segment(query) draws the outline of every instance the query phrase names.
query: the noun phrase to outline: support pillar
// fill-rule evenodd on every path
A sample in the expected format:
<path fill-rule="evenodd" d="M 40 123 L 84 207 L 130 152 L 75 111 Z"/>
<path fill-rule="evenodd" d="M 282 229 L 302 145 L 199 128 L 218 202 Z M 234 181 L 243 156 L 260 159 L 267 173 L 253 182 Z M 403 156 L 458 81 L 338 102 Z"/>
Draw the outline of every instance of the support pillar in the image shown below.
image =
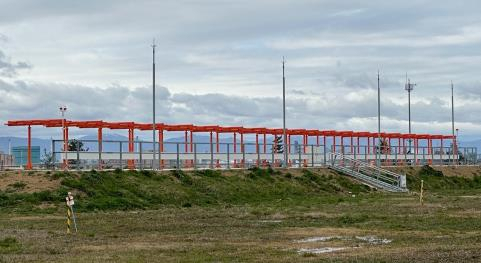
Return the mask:
<path fill-rule="evenodd" d="M 260 134 L 256 133 L 256 139 L 255 143 L 256 141 L 255 153 L 258 154 L 259 154 L 259 135 Z M 256 161 L 257 166 L 259 166 L 259 160 Z"/>
<path fill-rule="evenodd" d="M 216 153 L 218 154 L 220 150 L 219 141 L 219 133 L 217 130 L 216 135 Z M 220 166 L 220 162 L 218 158 L 216 162 L 216 167 L 219 168 Z"/>
<path fill-rule="evenodd" d="M 367 137 L 367 141 L 368 145 L 367 147 L 368 149 L 368 153 L 366 153 L 370 155 L 371 153 L 371 148 L 370 144 L 371 140 L 370 137 Z"/>
<path fill-rule="evenodd" d="M 98 169 L 101 170 L 102 170 L 102 163 L 101 156 L 103 147 L 102 146 L 102 139 L 103 141 L 102 136 L 103 138 L 102 133 L 102 128 L 98 128 L 98 144 L 99 160 Z"/>
<path fill-rule="evenodd" d="M 194 152 L 193 146 L 194 148 L 193 136 L 193 132 L 191 129 L 190 134 L 190 153 Z M 191 167 L 194 167 L 194 161 L 196 160 L 192 159 L 191 162 Z"/>
<path fill-rule="evenodd" d="M 27 155 L 26 170 L 31 170 L 32 168 L 31 148 L 31 127 L 29 124 L 28 129 L 27 147 Z"/>
<path fill-rule="evenodd" d="M 234 132 L 233 135 L 233 149 L 234 157 L 237 152 L 236 134 L 236 132 Z M 237 168 L 237 161 L 235 157 L 234 158 L 234 167 Z"/>
<path fill-rule="evenodd" d="M 240 132 L 241 139 L 240 143 L 240 147 L 241 153 L 244 153 L 245 152 L 244 145 L 244 137 L 243 135 L 245 134 L 241 133 Z M 244 167 L 244 159 L 242 159 L 241 162 L 242 167 Z"/>
<path fill-rule="evenodd" d="M 341 143 L 340 141 L 341 145 L 341 153 L 344 154 L 344 138 L 345 137 L 341 136 Z"/>
<path fill-rule="evenodd" d="M 184 153 L 187 153 L 188 151 L 188 131 L 185 131 L 184 142 Z"/>
<path fill-rule="evenodd" d="M 162 160 L 162 152 L 164 151 L 163 134 L 163 129 L 160 129 L 159 132 L 159 150 L 159 162 L 160 166 L 158 166 L 162 169 L 164 168 L 165 164 L 164 165 L 164 160 Z"/>
<path fill-rule="evenodd" d="M 443 138 L 441 138 L 440 141 L 440 165 L 444 165 L 444 159 L 442 158 L 444 158 L 443 154 L 444 156 L 443 142 Z"/>
<path fill-rule="evenodd" d="M 129 128 L 129 147 L 129 153 L 133 153 L 134 151 L 134 130 L 131 128 Z M 135 159 L 129 159 L 128 162 L 128 169 L 135 169 Z"/>
<path fill-rule="evenodd" d="M 267 147 L 266 142 L 267 144 L 266 139 L 266 133 L 264 133 L 263 136 L 264 142 L 262 143 L 264 143 L 263 147 L 264 145 L 263 153 L 266 153 L 267 151 Z"/>
<path fill-rule="evenodd" d="M 69 130 L 67 125 L 65 128 L 65 143 L 64 148 L 67 153 L 69 149 L 68 150 L 69 138 Z M 69 169 L 68 160 L 67 158 L 65 161 L 65 169 Z"/>
<path fill-rule="evenodd" d="M 189 145 L 188 138 L 188 131 L 184 131 L 184 153 L 188 153 L 188 143 Z M 183 162 L 185 167 L 188 167 L 189 166 L 189 162 L 190 161 L 186 160 Z M 178 167 L 179 169 L 181 168 L 179 167 Z"/>
<path fill-rule="evenodd" d="M 357 154 L 358 156 L 361 152 L 361 146 L 359 142 L 360 138 L 359 140 L 359 137 L 357 137 L 357 145 L 356 143 L 357 150 Z"/>
<path fill-rule="evenodd" d="M 333 148 L 332 146 L 333 152 L 336 152 L 336 137 L 337 136 L 333 135 L 333 146 L 332 144 Z"/>

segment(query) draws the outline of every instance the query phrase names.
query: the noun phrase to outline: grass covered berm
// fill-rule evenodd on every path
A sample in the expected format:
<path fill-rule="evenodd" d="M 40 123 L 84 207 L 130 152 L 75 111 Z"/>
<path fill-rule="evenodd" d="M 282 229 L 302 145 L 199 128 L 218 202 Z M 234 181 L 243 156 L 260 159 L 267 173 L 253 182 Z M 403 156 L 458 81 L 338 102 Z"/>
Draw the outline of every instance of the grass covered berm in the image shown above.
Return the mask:
<path fill-rule="evenodd" d="M 288 203 L 311 202 L 313 198 L 333 203 L 340 202 L 354 194 L 371 193 L 372 189 L 349 178 L 326 169 L 279 170 L 254 168 L 249 170 L 237 170 L 225 171 L 213 170 L 179 171 L 175 170 L 156 173 L 149 171 L 103 171 L 69 172 L 25 173 L 25 177 L 43 177 L 46 181 L 57 182 L 57 186 L 52 189 L 27 192 L 23 191 L 27 184 L 22 181 L 13 182 L 0 192 L 0 209 L 30 212 L 55 212 L 59 207 L 63 208 L 63 201 L 68 191 L 73 192 L 76 198 L 76 207 L 79 211 L 153 209 L 165 206 L 181 207 L 231 205 L 257 205 L 263 203 Z M 462 190 L 481 189 L 481 171 L 472 172 L 471 176 L 444 176 L 443 172 L 428 166 L 417 168 L 406 168 L 401 171 L 407 174 L 408 189 L 417 192 L 423 179 L 425 189 L 432 192 Z"/>
<path fill-rule="evenodd" d="M 4 209 L 14 209 L 18 211 L 26 211 L 38 209 L 41 204 L 47 203 L 56 205 L 48 207 L 43 211 L 55 210 L 58 204 L 62 204 L 67 192 L 72 191 L 76 198 L 76 208 L 80 211 L 111 210 L 151 209 L 163 206 L 189 207 L 194 206 L 237 205 L 268 203 L 281 200 L 285 202 L 300 202 L 304 200 L 321 196 L 329 202 L 341 202 L 344 196 L 369 192 L 369 188 L 350 179 L 328 170 L 296 170 L 290 171 L 267 169 L 236 170 L 235 171 L 201 170 L 187 172 L 179 171 L 169 171 L 157 173 L 149 171 L 119 171 L 58 172 L 45 175 L 48 180 L 58 180 L 60 183 L 57 189 L 30 193 L 24 193 L 14 190 L 0 192 L 0 206 Z M 22 183 L 14 183 L 13 188 Z"/>
<path fill-rule="evenodd" d="M 477 189 L 481 189 L 481 168 L 475 167 L 465 167 L 469 168 L 465 173 L 456 175 L 448 175 L 451 171 L 456 171 L 456 168 L 451 167 L 442 169 L 435 169 L 431 166 L 425 165 L 425 166 L 413 168 L 413 167 L 401 169 L 406 173 L 406 176 L 408 188 L 412 191 L 420 191 L 421 181 L 422 179 L 424 182 L 424 188 L 430 191 L 448 193 L 454 191 L 464 190 L 468 191 Z M 461 170 L 464 168 L 458 168 Z"/>

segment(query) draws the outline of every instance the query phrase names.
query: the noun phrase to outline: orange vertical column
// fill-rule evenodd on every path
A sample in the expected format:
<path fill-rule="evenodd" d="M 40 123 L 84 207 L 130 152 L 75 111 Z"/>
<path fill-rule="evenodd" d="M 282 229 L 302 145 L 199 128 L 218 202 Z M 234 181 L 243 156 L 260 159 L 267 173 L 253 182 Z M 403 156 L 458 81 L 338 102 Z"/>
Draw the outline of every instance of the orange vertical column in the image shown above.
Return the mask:
<path fill-rule="evenodd" d="M 160 129 L 159 132 L 159 153 L 162 153 L 164 150 L 163 135 L 163 131 L 164 133 L 163 129 Z M 161 155 L 159 155 L 160 167 L 162 170 L 164 167 L 164 161 L 161 157 Z"/>
<path fill-rule="evenodd" d="M 219 133 L 220 132 L 216 131 L 216 153 L 219 153 L 220 152 L 219 139 Z M 216 162 L 216 167 L 220 167 L 220 162 L 218 158 Z"/>
<path fill-rule="evenodd" d="M 133 153 L 134 151 L 134 138 L 133 129 L 130 129 L 130 127 L 128 131 L 129 133 L 129 148 L 129 153 Z M 133 159 L 129 159 L 128 162 L 128 168 L 131 169 L 135 169 L 135 160 Z"/>
<path fill-rule="evenodd" d="M 236 132 L 234 132 L 233 135 L 233 151 L 235 155 L 237 152 L 237 147 L 236 136 Z M 234 156 L 234 167 L 237 167 L 237 161 Z"/>
<path fill-rule="evenodd" d="M 244 153 L 245 149 L 244 148 L 244 136 L 242 135 L 244 135 L 241 131 L 240 136 L 241 136 L 240 145 L 240 149 L 241 151 L 239 152 Z M 244 159 L 242 159 L 241 162 L 241 167 L 244 167 Z"/>
<path fill-rule="evenodd" d="M 66 136 L 65 127 L 62 127 L 62 151 L 63 153 L 61 154 L 62 162 L 62 169 L 66 169 L 66 160 L 65 156 L 66 148 Z"/>
<path fill-rule="evenodd" d="M 440 141 L 440 160 L 441 158 L 440 164 L 443 165 L 444 165 L 444 161 L 443 157 L 444 153 L 443 144 L 443 138 L 441 138 Z"/>
<path fill-rule="evenodd" d="M 397 150 L 398 154 L 401 154 L 401 138 L 398 138 L 398 143 L 397 145 L 398 151 Z"/>
<path fill-rule="evenodd" d="M 433 151 L 432 146 L 432 139 L 428 139 L 428 153 L 430 157 L 429 162 L 430 165 L 432 165 L 432 159 L 431 159 Z"/>
<path fill-rule="evenodd" d="M 214 150 L 213 143 L 213 133 L 214 132 L 210 131 L 210 138 L 209 143 L 210 141 L 210 147 L 209 151 L 212 155 Z M 213 167 L 213 163 L 211 162 L 209 166 L 209 168 L 211 168 L 212 169 Z"/>
<path fill-rule="evenodd" d="M 303 147 L 303 153 L 306 154 L 307 147 L 308 141 L 308 135 L 306 134 L 303 135 L 304 140 Z M 304 161 L 304 167 L 307 167 L 307 159 L 302 160 Z"/>
<path fill-rule="evenodd" d="M 69 146 L 69 131 L 68 127 L 69 126 L 65 127 L 65 151 L 69 152 L 68 144 Z M 66 164 L 65 162 L 65 169 L 69 169 L 69 166 L 68 157 L 66 161 L 65 159 Z"/>
<path fill-rule="evenodd" d="M 341 136 L 341 143 L 340 141 L 341 145 L 341 153 L 344 154 L 344 138 L 345 137 Z"/>
<path fill-rule="evenodd" d="M 99 153 L 102 153 L 103 148 L 102 145 L 103 136 L 102 135 L 102 128 L 98 128 L 98 149 Z M 103 161 L 99 160 L 98 169 L 101 170 L 102 170 L 102 162 Z"/>
<path fill-rule="evenodd" d="M 356 145 L 357 149 L 356 151 L 358 155 L 362 152 L 360 150 L 361 148 L 359 144 L 359 139 L 360 141 L 359 137 L 358 135 L 356 139 L 357 141 Z"/>
<path fill-rule="evenodd" d="M 291 150 L 291 136 L 289 133 L 287 136 L 287 148 L 285 150 L 287 151 L 288 157 L 288 166 L 290 167 L 292 165 L 290 156 Z"/>
<path fill-rule="evenodd" d="M 257 132 L 256 134 L 256 139 L 255 143 L 256 141 L 256 146 L 255 153 L 258 154 L 259 152 L 259 137 Z M 259 160 L 256 160 L 256 163 L 258 167 L 259 165 Z"/>
<path fill-rule="evenodd" d="M 193 143 L 193 132 L 191 129 L 190 134 L 190 153 L 193 153 L 194 152 L 193 147 L 194 146 Z M 191 167 L 195 166 L 194 165 L 194 161 L 195 160 L 191 159 Z"/>
<path fill-rule="evenodd" d="M 336 137 L 337 136 L 333 135 L 333 142 L 332 146 L 333 152 L 336 152 Z"/>
<path fill-rule="evenodd" d="M 264 139 L 263 144 L 263 153 L 265 154 L 267 151 L 267 138 L 266 133 L 264 133 L 263 138 Z M 265 167 L 266 164 L 266 160 L 264 159 L 263 158 L 262 162 Z"/>
<path fill-rule="evenodd" d="M 27 157 L 26 168 L 27 170 L 31 170 L 32 168 L 31 148 L 31 127 L 29 124 L 28 129 L 27 147 Z"/>
<path fill-rule="evenodd" d="M 350 153 L 353 154 L 353 149 L 354 151 L 353 147 L 353 143 L 354 144 L 352 135 L 351 134 L 350 141 Z"/>
<path fill-rule="evenodd" d="M 183 132 L 185 133 L 184 140 L 184 153 L 188 153 L 188 131 Z M 187 160 L 184 161 L 184 166 L 188 167 L 188 165 L 189 161 Z"/>
<path fill-rule="evenodd" d="M 367 144 L 368 152 L 367 154 L 371 154 L 371 151 L 370 140 L 371 142 L 370 137 L 367 137 L 367 141 L 368 145 Z"/>
<path fill-rule="evenodd" d="M 415 142 L 416 159 L 416 164 L 419 164 L 419 147 L 418 143 L 419 145 L 419 140 L 416 138 L 414 142 Z"/>

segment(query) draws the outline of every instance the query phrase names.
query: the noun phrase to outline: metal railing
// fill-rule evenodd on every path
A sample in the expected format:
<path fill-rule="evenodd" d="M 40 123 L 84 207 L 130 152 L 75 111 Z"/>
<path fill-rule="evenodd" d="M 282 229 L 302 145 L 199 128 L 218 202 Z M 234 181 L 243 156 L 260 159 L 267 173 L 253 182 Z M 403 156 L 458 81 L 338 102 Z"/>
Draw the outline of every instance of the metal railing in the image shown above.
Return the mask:
<path fill-rule="evenodd" d="M 330 153 L 330 167 L 335 170 L 351 176 L 373 187 L 394 192 L 405 192 L 407 191 L 405 175 L 401 175 L 365 162 L 348 157 L 340 153 L 335 153 Z"/>
<path fill-rule="evenodd" d="M 275 144 L 235 143 L 202 143 L 170 142 L 156 143 L 156 149 L 161 149 L 155 164 L 153 162 L 153 143 L 146 141 L 118 141 L 106 140 L 102 141 L 92 140 L 78 140 L 83 144 L 82 148 L 72 149 L 64 153 L 62 140 L 52 140 L 52 151 L 55 167 L 60 168 L 67 164 L 69 168 L 76 169 L 152 169 L 152 167 L 163 169 L 199 169 L 206 168 L 217 169 L 245 168 L 256 167 L 281 167 L 284 161 L 283 152 L 275 152 Z M 379 161 L 382 166 L 411 165 L 422 165 L 426 164 L 437 165 L 473 165 L 477 163 L 477 148 L 458 148 L 458 154 L 454 154 L 450 147 L 418 147 L 416 151 L 412 148 L 413 153 L 406 147 L 391 146 L 388 151 L 384 148 L 382 152 L 374 146 L 318 145 L 291 144 L 288 148 L 288 167 L 296 168 L 309 167 L 324 167 L 328 165 L 331 157 L 330 153 L 340 153 L 349 158 L 375 164 Z"/>

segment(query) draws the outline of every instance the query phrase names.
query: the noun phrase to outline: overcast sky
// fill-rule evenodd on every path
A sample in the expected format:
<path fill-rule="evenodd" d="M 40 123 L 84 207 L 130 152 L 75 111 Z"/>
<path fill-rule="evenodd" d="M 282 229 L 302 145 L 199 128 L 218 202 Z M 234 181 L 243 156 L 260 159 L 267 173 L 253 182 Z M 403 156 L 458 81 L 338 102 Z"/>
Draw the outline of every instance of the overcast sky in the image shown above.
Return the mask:
<path fill-rule="evenodd" d="M 451 133 L 450 82 L 455 84 L 456 124 L 463 139 L 481 138 L 481 81 L 481 4 L 477 1 L 363 1 L 266 0 L 244 1 L 211 0 L 111 1 L 0 0 L 0 123 L 15 119 L 59 118 L 58 106 L 66 104 L 68 118 L 84 120 L 151 122 L 151 42 L 155 37 L 157 48 L 157 122 L 231 125 L 253 127 L 282 127 L 282 56 L 286 57 L 287 97 L 287 124 L 289 128 L 305 128 L 377 131 L 377 70 L 381 72 L 382 104 L 382 129 L 391 132 L 408 132 L 407 94 L 404 90 L 406 74 L 417 85 L 412 95 L 413 133 Z M 0 136 L 25 135 L 25 129 L 11 128 L 0 125 Z M 34 136 L 60 136 L 59 131 L 34 127 Z"/>

